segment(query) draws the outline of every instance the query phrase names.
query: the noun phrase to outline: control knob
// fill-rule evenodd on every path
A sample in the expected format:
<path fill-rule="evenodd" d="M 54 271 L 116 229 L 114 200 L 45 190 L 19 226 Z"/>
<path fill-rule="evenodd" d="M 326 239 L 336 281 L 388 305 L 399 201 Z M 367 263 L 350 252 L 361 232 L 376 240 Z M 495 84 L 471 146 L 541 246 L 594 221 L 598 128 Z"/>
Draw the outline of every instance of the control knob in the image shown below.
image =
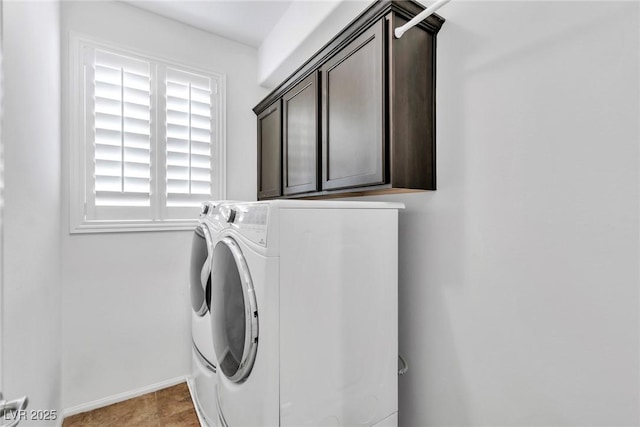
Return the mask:
<path fill-rule="evenodd" d="M 229 211 L 225 211 L 224 216 L 227 223 L 232 223 L 235 221 L 236 215 L 236 210 L 231 208 L 227 210 Z"/>

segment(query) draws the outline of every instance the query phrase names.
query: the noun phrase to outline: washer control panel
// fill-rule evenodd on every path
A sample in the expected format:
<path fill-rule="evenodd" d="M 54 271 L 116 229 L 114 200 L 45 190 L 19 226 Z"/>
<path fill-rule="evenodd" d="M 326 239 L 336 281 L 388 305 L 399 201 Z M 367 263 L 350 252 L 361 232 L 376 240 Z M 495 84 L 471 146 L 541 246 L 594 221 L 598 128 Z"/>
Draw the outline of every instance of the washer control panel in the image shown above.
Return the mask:
<path fill-rule="evenodd" d="M 220 210 L 228 209 L 229 213 L 222 213 L 232 227 L 237 229 L 245 236 L 255 243 L 265 247 L 267 246 L 267 228 L 269 213 L 269 206 L 266 204 L 240 204 L 231 206 L 225 206 Z"/>

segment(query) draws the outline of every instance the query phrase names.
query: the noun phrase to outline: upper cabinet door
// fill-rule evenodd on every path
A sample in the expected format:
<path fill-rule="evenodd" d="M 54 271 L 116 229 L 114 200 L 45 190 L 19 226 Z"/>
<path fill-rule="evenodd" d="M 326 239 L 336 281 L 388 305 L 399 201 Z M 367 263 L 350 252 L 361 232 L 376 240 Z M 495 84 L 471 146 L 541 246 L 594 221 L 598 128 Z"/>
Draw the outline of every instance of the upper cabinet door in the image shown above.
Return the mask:
<path fill-rule="evenodd" d="M 281 129 L 282 129 L 280 101 L 277 101 L 258 116 L 258 199 L 272 198 L 281 196 Z"/>
<path fill-rule="evenodd" d="M 384 114 L 384 53 L 383 49 L 384 21 L 380 20 L 344 48 L 322 66 L 322 136 L 323 190 L 380 184 L 385 183 Z"/>
<path fill-rule="evenodd" d="M 283 160 L 284 164 L 283 177 L 283 190 L 285 195 L 290 195 L 318 191 L 318 184 L 318 96 L 317 73 L 313 73 L 283 95 Z"/>

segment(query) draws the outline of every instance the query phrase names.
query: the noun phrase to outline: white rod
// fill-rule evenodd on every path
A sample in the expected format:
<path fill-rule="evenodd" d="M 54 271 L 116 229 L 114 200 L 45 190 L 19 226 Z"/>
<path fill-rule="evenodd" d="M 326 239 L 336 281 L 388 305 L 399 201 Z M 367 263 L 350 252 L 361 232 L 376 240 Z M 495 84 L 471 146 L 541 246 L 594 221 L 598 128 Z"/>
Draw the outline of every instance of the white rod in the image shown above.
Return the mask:
<path fill-rule="evenodd" d="M 404 33 L 435 12 L 439 9 L 446 4 L 452 0 L 438 0 L 436 2 L 402 26 L 395 28 L 394 33 L 396 38 L 401 38 Z"/>

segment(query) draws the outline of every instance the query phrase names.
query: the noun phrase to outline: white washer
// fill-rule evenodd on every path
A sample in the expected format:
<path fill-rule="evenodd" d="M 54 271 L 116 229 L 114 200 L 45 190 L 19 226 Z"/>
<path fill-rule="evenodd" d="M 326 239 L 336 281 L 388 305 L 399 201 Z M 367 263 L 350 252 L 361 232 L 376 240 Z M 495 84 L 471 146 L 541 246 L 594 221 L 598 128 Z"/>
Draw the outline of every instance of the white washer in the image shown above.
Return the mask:
<path fill-rule="evenodd" d="M 220 231 L 213 240 L 211 295 L 212 331 L 216 358 L 219 362 L 216 398 L 220 422 L 224 426 L 319 426 L 332 425 L 355 426 L 397 426 L 397 266 L 398 210 L 405 206 L 397 203 L 275 200 L 267 202 L 239 203 L 222 203 L 219 208 Z"/>
<path fill-rule="evenodd" d="M 190 292 L 192 309 L 191 313 L 192 347 L 192 370 L 189 382 L 197 412 L 202 425 L 213 427 L 220 425 L 216 403 L 215 392 L 217 381 L 217 363 L 212 338 L 210 305 L 211 263 L 214 239 L 221 230 L 219 222 L 215 220 L 220 202 L 213 201 L 203 203 L 198 225 L 195 230 L 192 243 L 190 273 Z"/>

